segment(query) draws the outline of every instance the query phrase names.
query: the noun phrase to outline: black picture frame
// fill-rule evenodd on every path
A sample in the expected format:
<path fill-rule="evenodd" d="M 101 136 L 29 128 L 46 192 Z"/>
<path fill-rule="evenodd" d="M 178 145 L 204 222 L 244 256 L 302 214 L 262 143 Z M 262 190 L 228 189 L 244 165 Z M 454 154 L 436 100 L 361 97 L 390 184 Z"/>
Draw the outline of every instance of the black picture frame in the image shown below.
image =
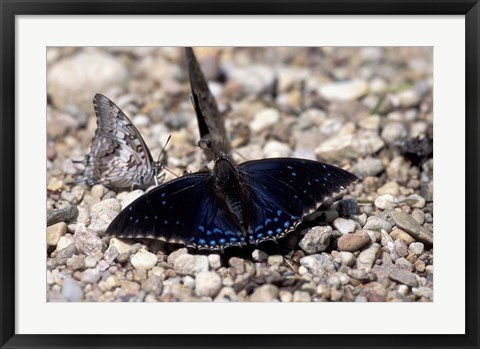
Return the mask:
<path fill-rule="evenodd" d="M 1 277 L 0 298 L 0 348 L 74 348 L 130 347 L 135 348 L 160 347 L 204 348 L 221 347 L 278 347 L 369 348 L 373 347 L 390 348 L 479 348 L 479 325 L 478 316 L 480 312 L 478 300 L 480 278 L 478 253 L 480 249 L 478 236 L 479 150 L 479 81 L 480 5 L 478 0 L 434 0 L 430 1 L 400 0 L 370 0 L 364 1 L 342 0 L 285 0 L 281 1 L 251 0 L 241 2 L 213 0 L 200 1 L 186 0 L 128 0 L 120 2 L 106 0 L 92 1 L 42 0 L 38 1 L 0 0 L 1 30 L 1 76 L 1 107 L 0 192 L 1 202 L 0 219 Z M 205 14 L 214 15 L 252 15 L 261 14 L 284 15 L 322 14 L 389 15 L 465 15 L 466 57 L 466 212 L 466 276 L 466 335 L 460 335 L 143 335 L 27 335 L 15 333 L 15 185 L 15 121 L 15 15 L 104 15 L 108 14 L 121 15 L 168 14 L 197 15 Z"/>

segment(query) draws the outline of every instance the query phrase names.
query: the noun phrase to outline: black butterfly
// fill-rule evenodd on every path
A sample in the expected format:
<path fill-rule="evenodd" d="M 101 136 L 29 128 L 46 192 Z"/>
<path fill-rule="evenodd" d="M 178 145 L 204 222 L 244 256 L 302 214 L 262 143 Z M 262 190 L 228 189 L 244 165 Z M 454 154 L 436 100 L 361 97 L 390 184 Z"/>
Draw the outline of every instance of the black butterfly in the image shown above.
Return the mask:
<path fill-rule="evenodd" d="M 213 170 L 188 174 L 157 187 L 140 197 L 123 210 L 108 227 L 107 235 L 123 238 L 150 238 L 175 243 L 180 243 L 193 248 L 223 251 L 225 247 L 259 243 L 266 240 L 277 240 L 295 229 L 304 216 L 315 210 L 322 201 L 357 180 L 356 176 L 340 168 L 327 164 L 309 160 L 289 158 L 277 158 L 249 161 L 236 166 L 225 156 L 221 155 L 216 158 Z"/>
<path fill-rule="evenodd" d="M 162 162 L 153 160 L 152 156 L 145 142 L 136 128 L 119 107 L 106 97 L 97 93 L 94 98 L 93 103 L 97 118 L 97 128 L 94 135 L 90 152 L 82 162 L 85 166 L 83 177 L 75 182 L 85 181 L 89 186 L 100 183 L 108 187 L 119 188 L 137 188 L 145 189 L 154 184 L 158 185 L 157 178 L 163 168 Z"/>
<path fill-rule="evenodd" d="M 204 150 L 210 150 L 214 152 L 205 152 L 206 156 L 211 160 L 213 159 L 212 155 L 220 153 L 228 154 L 230 151 L 230 146 L 226 139 L 226 132 L 223 117 L 219 111 L 216 101 L 210 91 L 203 73 L 191 47 L 185 47 L 185 53 L 191 89 L 191 95 L 192 101 L 196 114 L 201 139 L 198 144 Z"/>

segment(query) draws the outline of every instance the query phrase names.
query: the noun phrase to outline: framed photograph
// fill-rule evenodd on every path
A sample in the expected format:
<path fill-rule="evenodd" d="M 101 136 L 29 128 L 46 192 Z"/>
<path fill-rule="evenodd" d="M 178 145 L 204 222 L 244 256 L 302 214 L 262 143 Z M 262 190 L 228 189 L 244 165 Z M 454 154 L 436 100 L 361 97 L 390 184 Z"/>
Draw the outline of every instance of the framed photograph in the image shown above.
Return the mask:
<path fill-rule="evenodd" d="M 214 3 L 122 2 L 2 2 L 2 29 L 2 202 L 1 347 L 224 347 L 478 347 L 478 195 L 479 5 L 477 1 L 416 3 L 383 1 L 375 5 L 359 2 L 258 3 L 241 6 L 229 1 Z"/>

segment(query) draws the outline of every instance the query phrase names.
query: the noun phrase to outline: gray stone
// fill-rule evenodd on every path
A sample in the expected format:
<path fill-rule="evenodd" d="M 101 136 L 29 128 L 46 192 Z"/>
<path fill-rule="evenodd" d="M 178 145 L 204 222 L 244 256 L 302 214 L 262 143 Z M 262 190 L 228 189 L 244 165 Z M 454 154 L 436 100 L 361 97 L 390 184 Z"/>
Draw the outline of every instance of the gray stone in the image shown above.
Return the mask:
<path fill-rule="evenodd" d="M 384 194 L 386 195 L 381 195 L 376 198 L 374 202 L 375 206 L 380 209 L 383 210 L 390 209 L 394 208 L 397 204 L 398 200 L 393 196 L 389 194 Z"/>
<path fill-rule="evenodd" d="M 245 67 L 232 67 L 228 72 L 229 81 L 233 81 L 239 84 L 246 93 L 254 95 L 258 95 L 271 90 L 275 83 L 276 79 L 274 68 L 268 65 L 256 64 L 250 64 Z"/>
<path fill-rule="evenodd" d="M 424 208 L 426 204 L 426 200 L 421 196 L 417 194 L 413 194 L 409 196 L 408 196 L 406 200 L 405 201 L 410 207 L 417 208 L 421 209 Z"/>
<path fill-rule="evenodd" d="M 403 269 L 395 268 L 390 271 L 388 275 L 391 280 L 397 281 L 411 287 L 418 287 L 418 282 L 414 274 L 408 271 Z"/>
<path fill-rule="evenodd" d="M 289 145 L 275 140 L 269 140 L 265 145 L 263 149 L 263 151 L 265 158 L 286 157 L 287 157 L 291 156 L 292 152 L 292 151 Z"/>
<path fill-rule="evenodd" d="M 383 148 L 384 144 L 383 140 L 378 135 L 369 133 L 364 135 L 355 136 L 351 134 L 337 136 L 330 138 L 322 143 L 315 149 L 315 153 L 327 161 L 338 160 L 346 158 L 355 159 L 374 154 Z"/>
<path fill-rule="evenodd" d="M 378 243 L 373 243 L 370 247 L 362 251 L 357 258 L 356 263 L 357 268 L 360 269 L 364 270 L 368 272 L 372 267 L 375 262 L 380 251 L 381 247 Z"/>
<path fill-rule="evenodd" d="M 301 266 L 305 267 L 308 271 L 314 275 L 323 276 L 325 272 L 330 272 L 335 270 L 335 265 L 332 256 L 323 252 L 322 254 L 318 254 L 306 256 L 300 259 Z"/>
<path fill-rule="evenodd" d="M 398 227 L 411 235 L 416 239 L 420 241 L 429 245 L 433 245 L 433 234 L 425 229 L 412 217 L 403 212 L 393 211 L 392 213 L 392 217 Z"/>
<path fill-rule="evenodd" d="M 391 144 L 395 144 L 400 141 L 404 140 L 407 136 L 407 130 L 403 124 L 398 122 L 391 122 L 384 126 L 382 131 L 381 136 L 387 143 Z"/>
<path fill-rule="evenodd" d="M 76 219 L 79 213 L 77 206 L 72 205 L 68 205 L 70 206 L 64 208 L 52 210 L 47 213 L 47 226 L 49 226 L 62 222 L 68 222 L 72 220 Z"/>
<path fill-rule="evenodd" d="M 80 285 L 72 278 L 68 277 L 63 280 L 62 290 L 62 294 L 65 299 L 70 302 L 78 302 L 82 300 L 84 295 L 83 291 Z"/>
<path fill-rule="evenodd" d="M 94 268 L 97 264 L 97 260 L 94 255 L 89 255 L 84 258 L 84 263 L 86 268 Z"/>
<path fill-rule="evenodd" d="M 388 221 L 377 216 L 369 216 L 366 223 L 363 228 L 363 229 L 368 230 L 379 231 L 383 229 L 384 230 L 388 233 L 392 230 L 392 225 Z"/>
<path fill-rule="evenodd" d="M 92 100 L 92 96 L 99 91 L 105 91 L 114 86 L 118 86 L 122 85 L 129 75 L 126 66 L 117 58 L 109 54 L 93 50 L 88 52 L 82 51 L 62 59 L 54 64 L 48 69 L 47 80 L 48 93 L 52 98 L 53 103 L 60 109 L 64 109 L 69 105 L 80 105 L 86 110 L 91 107 Z"/>
<path fill-rule="evenodd" d="M 368 158 L 359 161 L 352 167 L 351 172 L 361 179 L 363 179 L 369 176 L 375 176 L 385 170 L 383 163 L 380 159 L 374 158 Z"/>
<path fill-rule="evenodd" d="M 377 189 L 377 193 L 381 195 L 385 195 L 388 194 L 393 196 L 394 197 L 398 196 L 399 192 L 399 187 L 398 183 L 394 182 L 387 182 L 381 187 Z"/>
<path fill-rule="evenodd" d="M 422 210 L 415 208 L 413 212 L 412 213 L 412 217 L 421 225 L 423 225 L 425 222 L 425 214 Z"/>
<path fill-rule="evenodd" d="M 358 250 L 370 243 L 371 241 L 369 234 L 365 230 L 360 230 L 355 233 L 347 234 L 340 237 L 337 242 L 338 250 L 343 251 L 353 252 Z"/>
<path fill-rule="evenodd" d="M 73 205 L 78 205 L 82 200 L 84 193 L 84 188 L 80 186 L 74 186 L 71 191 L 71 192 L 67 191 L 63 191 L 61 194 L 61 198 L 66 201 Z"/>
<path fill-rule="evenodd" d="M 122 207 L 120 203 L 117 199 L 113 198 L 103 200 L 93 205 L 90 210 L 92 217 L 101 217 L 106 213 L 108 213 L 108 211 L 114 211 L 115 213 L 119 213 L 122 209 Z"/>
<path fill-rule="evenodd" d="M 158 257 L 154 254 L 143 249 L 141 249 L 135 254 L 130 256 L 130 261 L 133 267 L 136 269 L 150 270 L 151 269 L 155 266 L 158 261 Z"/>
<path fill-rule="evenodd" d="M 268 254 L 261 250 L 255 249 L 252 253 L 252 259 L 258 262 L 263 262 L 267 260 L 268 258 Z"/>
<path fill-rule="evenodd" d="M 283 263 L 284 261 L 284 259 L 282 255 L 272 255 L 268 257 L 268 264 L 271 265 L 279 265 Z"/>
<path fill-rule="evenodd" d="M 220 254 L 211 254 L 207 256 L 209 264 L 209 265 L 212 270 L 214 270 L 218 269 L 222 266 Z"/>
<path fill-rule="evenodd" d="M 56 257 L 58 261 L 64 260 L 64 264 L 65 263 L 67 259 L 71 257 L 78 252 L 77 247 L 73 243 L 68 245 L 64 248 L 59 250 Z"/>
<path fill-rule="evenodd" d="M 395 260 L 395 266 L 399 269 L 407 270 L 411 270 L 412 268 L 412 263 L 405 258 L 403 257 L 401 257 Z"/>
<path fill-rule="evenodd" d="M 323 97 L 329 101 L 352 101 L 357 99 L 367 94 L 369 87 L 367 83 L 363 80 L 352 80 L 350 81 L 342 81 L 323 84 L 319 87 L 318 91 Z"/>
<path fill-rule="evenodd" d="M 425 287 L 413 287 L 412 289 L 412 293 L 415 295 L 419 297 L 423 297 L 433 300 L 433 291 L 431 288 Z"/>
<path fill-rule="evenodd" d="M 403 239 L 396 239 L 394 243 L 396 251 L 400 257 L 406 257 L 408 254 L 408 247 L 406 243 Z"/>
<path fill-rule="evenodd" d="M 311 297 L 309 293 L 309 292 L 298 290 L 294 292 L 293 297 L 293 302 L 311 302 Z"/>
<path fill-rule="evenodd" d="M 83 272 L 81 277 L 81 281 L 85 283 L 96 283 L 101 277 L 99 270 L 95 269 L 88 269 Z"/>
<path fill-rule="evenodd" d="M 235 257 L 231 257 L 228 262 L 229 266 L 234 269 L 237 273 L 237 274 L 241 274 L 245 272 L 245 264 L 243 259 L 241 258 Z"/>
<path fill-rule="evenodd" d="M 174 264 L 174 269 L 178 274 L 183 275 L 191 275 L 195 276 L 203 271 L 208 271 L 208 259 L 206 256 L 200 255 L 181 254 L 175 259 Z"/>
<path fill-rule="evenodd" d="M 82 255 L 72 255 L 67 261 L 67 267 L 73 270 L 83 270 L 85 267 L 84 260 L 84 256 Z"/>
<path fill-rule="evenodd" d="M 119 252 L 115 246 L 110 245 L 104 253 L 104 259 L 107 263 L 111 264 L 116 259 L 119 254 Z"/>
<path fill-rule="evenodd" d="M 315 226 L 309 230 L 299 243 L 300 248 L 308 254 L 314 254 L 320 252 L 324 252 L 329 246 L 333 229 L 329 226 Z"/>
<path fill-rule="evenodd" d="M 117 239 L 119 238 L 112 237 L 110 240 L 109 247 L 113 247 L 117 250 L 119 254 L 129 253 L 131 247 L 134 242 L 130 239 Z"/>
<path fill-rule="evenodd" d="M 187 254 L 188 252 L 187 248 L 180 248 L 180 249 L 173 251 L 167 258 L 167 263 L 171 266 L 173 266 L 177 258 L 182 255 Z"/>
<path fill-rule="evenodd" d="M 342 265 L 345 265 L 350 267 L 354 264 L 356 259 L 352 252 L 341 251 L 343 252 L 339 252 L 339 255 L 341 259 L 342 263 Z"/>
<path fill-rule="evenodd" d="M 103 243 L 97 234 L 92 230 L 88 228 L 83 224 L 78 224 L 74 236 L 74 240 L 75 244 L 79 251 L 80 251 L 86 255 L 92 255 L 98 252 L 102 252 Z"/>
<path fill-rule="evenodd" d="M 122 200 L 121 203 L 121 208 L 124 209 L 131 203 L 144 194 L 144 191 L 138 189 L 128 193 Z"/>
<path fill-rule="evenodd" d="M 414 255 L 419 256 L 423 253 L 424 249 L 424 244 L 420 242 L 412 242 L 409 246 L 409 248 L 408 248 Z"/>
<path fill-rule="evenodd" d="M 275 109 L 271 108 L 267 108 L 257 113 L 249 124 L 251 131 L 257 133 L 267 128 L 277 124 L 279 120 L 280 116 L 279 111 Z"/>
<path fill-rule="evenodd" d="M 343 235 L 354 232 L 357 226 L 356 222 L 352 220 L 340 217 L 336 219 L 335 219 L 333 223 L 333 226 Z"/>
<path fill-rule="evenodd" d="M 253 302 L 265 302 L 278 301 L 279 290 L 276 286 L 269 284 L 265 284 L 255 289 L 251 296 L 250 297 L 250 301 Z"/>
<path fill-rule="evenodd" d="M 195 279 L 195 292 L 197 296 L 202 297 L 215 297 L 220 290 L 222 286 L 222 280 L 220 276 L 215 272 L 209 271 L 199 272 Z"/>
<path fill-rule="evenodd" d="M 162 278 L 158 277 L 160 276 L 151 275 L 146 279 L 141 282 L 141 289 L 146 292 L 151 293 L 153 293 L 157 295 L 161 294 L 161 293 L 163 289 Z"/>

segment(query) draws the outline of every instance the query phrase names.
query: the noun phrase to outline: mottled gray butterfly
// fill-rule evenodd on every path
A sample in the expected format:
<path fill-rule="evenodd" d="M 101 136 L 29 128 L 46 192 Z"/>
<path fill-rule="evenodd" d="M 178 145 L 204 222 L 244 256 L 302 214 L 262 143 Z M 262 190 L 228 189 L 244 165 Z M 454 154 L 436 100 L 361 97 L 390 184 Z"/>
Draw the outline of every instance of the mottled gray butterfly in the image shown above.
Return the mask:
<path fill-rule="evenodd" d="M 196 114 L 201 138 L 198 144 L 202 149 L 210 151 L 205 151 L 206 156 L 210 160 L 214 159 L 214 154 L 230 154 L 230 145 L 226 138 L 226 133 L 223 116 L 219 111 L 216 101 L 210 91 L 204 75 L 191 47 L 185 47 L 185 54 L 190 82 L 191 90 L 191 98 Z"/>
<path fill-rule="evenodd" d="M 158 177 L 163 168 L 163 163 L 159 161 L 154 161 L 148 147 L 137 129 L 121 109 L 101 93 L 94 96 L 93 103 L 97 118 L 97 128 L 94 135 L 90 152 L 81 162 L 85 165 L 83 177 L 75 182 L 85 182 L 90 186 L 97 184 L 101 184 L 111 188 L 130 189 L 136 188 L 145 189 L 154 184 L 158 185 Z"/>

